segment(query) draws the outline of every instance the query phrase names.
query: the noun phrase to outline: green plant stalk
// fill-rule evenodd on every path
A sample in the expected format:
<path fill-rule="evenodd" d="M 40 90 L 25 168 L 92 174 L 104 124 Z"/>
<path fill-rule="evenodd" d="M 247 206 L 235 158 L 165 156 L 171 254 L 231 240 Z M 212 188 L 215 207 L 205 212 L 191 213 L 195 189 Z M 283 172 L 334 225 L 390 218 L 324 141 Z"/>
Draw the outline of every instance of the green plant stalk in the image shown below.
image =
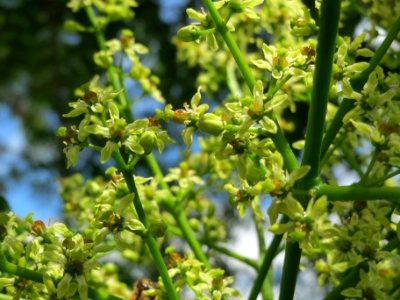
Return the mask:
<path fill-rule="evenodd" d="M 10 274 L 21 277 L 25 279 L 44 284 L 43 283 L 43 276 L 41 273 L 25 268 L 9 262 L 7 260 L 3 253 L 0 252 L 0 269 L 2 272 Z M 114 296 L 109 295 L 103 292 L 89 288 L 88 295 L 91 299 L 96 300 L 122 300 L 122 298 Z"/>
<path fill-rule="evenodd" d="M 319 176 L 320 168 L 320 157 L 324 126 L 331 82 L 331 78 L 333 62 L 340 12 L 340 5 L 341 1 L 337 0 L 323 0 L 321 6 L 320 29 L 318 37 L 318 42 L 316 58 L 315 70 L 313 78 L 313 82 L 312 97 L 309 110 L 308 117 L 305 141 L 304 154 L 302 161 L 302 165 L 309 165 L 311 169 L 304 179 L 309 182 L 313 180 Z"/>
<path fill-rule="evenodd" d="M 360 167 L 359 163 L 357 162 L 353 151 L 352 152 L 348 145 L 344 144 L 341 147 L 341 149 L 343 153 L 346 160 L 351 167 L 352 169 L 356 171 L 360 178 L 362 178 L 363 174 L 363 172 Z"/>
<path fill-rule="evenodd" d="M 25 279 L 31 280 L 35 282 L 43 283 L 43 277 L 41 273 L 33 271 L 23 267 L 21 267 L 12 263 L 8 262 L 5 256 L 1 251 L 0 254 L 0 268 L 3 272 L 19 276 Z"/>
<path fill-rule="evenodd" d="M 283 235 L 275 235 L 263 258 L 259 271 L 255 280 L 252 287 L 248 300 L 256 300 L 259 293 L 263 285 L 265 279 L 267 275 L 271 268 L 272 262 L 277 253 L 280 244 L 283 237 Z M 285 214 L 280 221 L 281 224 L 288 223 L 289 219 Z"/>
<path fill-rule="evenodd" d="M 339 146 L 341 146 L 344 141 L 346 137 L 346 135 L 345 134 L 341 134 L 337 139 L 333 145 L 328 150 L 325 154 L 324 156 L 321 156 L 320 167 L 321 170 L 322 166 L 326 163 L 329 158 L 335 151 Z"/>
<path fill-rule="evenodd" d="M 286 300 L 293 299 L 298 272 L 300 260 L 301 259 L 302 251 L 297 242 L 286 242 L 285 255 L 281 282 L 279 300 Z"/>
<path fill-rule="evenodd" d="M 250 91 L 253 92 L 256 81 L 249 66 L 236 42 L 231 34 L 228 30 L 224 21 L 215 7 L 212 0 L 203 0 L 203 3 L 208 10 L 215 24 L 217 31 L 222 37 L 237 65 Z M 276 134 L 271 136 L 276 148 L 280 153 L 284 159 L 285 165 L 289 173 L 298 167 L 298 163 L 296 157 L 290 147 L 276 118 L 275 114 L 272 112 L 267 115 L 271 119 L 277 124 L 278 130 Z"/>
<path fill-rule="evenodd" d="M 227 248 L 219 246 L 215 244 L 204 241 L 204 245 L 205 244 L 210 248 L 215 250 L 225 255 L 235 259 L 251 267 L 257 271 L 259 267 L 259 265 L 257 261 L 253 259 L 246 257 Z"/>
<path fill-rule="evenodd" d="M 368 68 L 364 70 L 361 74 L 351 80 L 352 87 L 355 91 L 360 92 L 363 86 L 367 81 L 369 76 L 372 72 L 379 64 L 389 48 L 391 44 L 396 37 L 400 31 L 400 16 L 396 21 L 386 37 L 382 43 L 376 51 L 370 61 Z M 321 157 L 323 157 L 335 138 L 340 129 L 343 125 L 343 119 L 347 112 L 354 108 L 354 100 L 344 99 L 341 103 L 339 108 L 335 115 L 333 120 L 326 132 L 323 140 L 321 152 Z"/>
<path fill-rule="evenodd" d="M 176 205 L 175 200 L 171 194 L 170 189 L 167 183 L 163 180 L 164 176 L 157 161 L 154 156 L 151 154 L 146 156 L 146 161 L 150 169 L 156 178 L 157 178 L 160 185 L 163 190 L 168 191 L 169 195 L 166 201 L 166 207 L 171 214 L 172 214 L 180 229 L 184 238 L 192 250 L 198 260 L 202 262 L 207 269 L 210 269 L 211 267 L 207 257 L 201 247 L 201 245 L 195 235 L 189 223 L 186 215 L 180 205 Z"/>
<path fill-rule="evenodd" d="M 320 157 L 323 133 L 329 93 L 331 82 L 331 77 L 334 53 L 339 21 L 341 0 L 323 0 L 321 4 L 321 12 L 319 22 L 320 30 L 318 36 L 318 42 L 315 69 L 313 80 L 313 84 L 312 97 L 308 116 L 304 154 L 302 161 L 302 166 L 309 165 L 311 168 L 305 177 L 301 179 L 298 185 L 303 188 L 310 188 L 318 183 L 320 170 Z M 294 296 L 301 255 L 302 251 L 297 242 L 286 242 L 285 256 L 280 289 L 279 300 L 291 300 Z M 304 197 L 302 205 L 306 206 L 309 199 Z"/>
<path fill-rule="evenodd" d="M 379 153 L 378 150 L 375 149 L 372 155 L 372 158 L 370 162 L 366 171 L 361 178 L 360 182 L 359 183 L 363 185 L 367 181 L 370 174 L 378 158 Z"/>
<path fill-rule="evenodd" d="M 381 184 L 385 181 L 395 176 L 400 174 L 400 170 L 396 170 L 398 171 L 395 171 L 386 175 L 386 176 L 381 177 L 381 178 L 369 181 L 368 181 L 363 185 L 366 186 L 375 186 Z"/>
<path fill-rule="evenodd" d="M 154 237 L 147 233 L 144 238 L 147 245 L 156 265 L 158 271 L 162 279 L 166 289 L 168 295 L 168 299 L 174 299 L 178 300 L 179 298 L 177 294 L 171 278 L 162 256 L 160 250 Z M 139 219 L 147 229 L 149 225 L 139 196 L 132 172 L 127 166 L 122 156 L 119 151 L 114 151 L 113 157 L 118 167 L 121 171 L 124 176 L 127 185 L 130 192 L 135 194 L 134 195 L 133 203 Z"/>
<path fill-rule="evenodd" d="M 261 293 L 262 295 L 262 299 L 265 300 L 273 300 L 273 273 L 272 266 L 271 266 L 266 278 L 264 281 Z"/>
<path fill-rule="evenodd" d="M 254 226 L 255 226 L 258 243 L 259 252 L 260 254 L 263 253 L 266 246 L 264 235 L 264 224 L 263 220 L 258 219 L 253 209 L 251 209 L 252 211 L 252 217 L 254 222 Z"/>
<path fill-rule="evenodd" d="M 311 193 L 317 197 L 326 195 L 329 201 L 336 201 L 369 200 L 384 200 L 391 201 L 396 203 L 400 203 L 400 187 L 377 187 L 351 186 L 340 186 L 320 185 Z M 296 194 L 295 190 L 293 194 Z"/>

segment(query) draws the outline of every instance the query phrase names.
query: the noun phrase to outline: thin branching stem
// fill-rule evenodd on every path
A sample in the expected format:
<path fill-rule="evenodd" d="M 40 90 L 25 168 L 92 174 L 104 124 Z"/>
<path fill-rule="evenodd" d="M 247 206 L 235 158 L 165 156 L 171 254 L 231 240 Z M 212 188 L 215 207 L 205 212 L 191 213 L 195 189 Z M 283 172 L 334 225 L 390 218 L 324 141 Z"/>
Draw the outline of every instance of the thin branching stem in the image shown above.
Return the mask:
<path fill-rule="evenodd" d="M 358 185 L 350 186 L 340 186 L 320 185 L 315 189 L 313 193 L 315 197 L 319 197 L 323 195 L 326 195 L 329 201 L 346 201 L 369 200 L 383 200 L 392 201 L 396 203 L 400 203 L 400 187 L 374 187 L 356 186 Z"/>
<path fill-rule="evenodd" d="M 171 278 L 169 275 L 168 270 L 166 266 L 155 238 L 149 233 L 147 233 L 144 238 L 147 245 L 156 265 L 158 271 L 162 279 L 166 289 L 169 299 L 179 299 L 174 286 Z M 127 185 L 130 192 L 134 194 L 134 198 L 133 201 L 135 209 L 139 219 L 146 228 L 150 227 L 146 217 L 137 189 L 132 171 L 128 167 L 119 151 L 114 151 L 113 157 L 118 167 L 121 171 L 124 176 Z"/>
<path fill-rule="evenodd" d="M 248 300 L 255 300 L 260 292 L 266 277 L 271 268 L 272 262 L 278 251 L 283 235 L 275 235 L 264 256 L 256 278 L 253 284 Z M 286 223 L 290 219 L 286 216 L 283 216 L 280 222 L 282 224 Z"/>
<path fill-rule="evenodd" d="M 369 76 L 375 69 L 379 64 L 394 40 L 400 31 L 400 16 L 396 21 L 393 26 L 388 33 L 386 37 L 382 43 L 376 51 L 370 61 L 368 68 L 363 71 L 360 75 L 352 79 L 351 82 L 352 86 L 355 91 L 359 92 L 367 81 Z M 323 157 L 331 144 L 334 140 L 337 134 L 343 125 L 343 118 L 350 110 L 354 108 L 354 100 L 344 99 L 341 103 L 339 108 L 335 115 L 333 120 L 326 132 L 323 140 L 321 152 L 321 157 Z"/>
<path fill-rule="evenodd" d="M 218 252 L 235 259 L 255 269 L 256 270 L 258 270 L 259 266 L 258 262 L 255 260 L 244 256 L 232 250 L 225 247 L 220 246 L 213 243 L 208 243 L 210 242 L 205 241 L 205 244 L 212 249 L 213 249 Z"/>

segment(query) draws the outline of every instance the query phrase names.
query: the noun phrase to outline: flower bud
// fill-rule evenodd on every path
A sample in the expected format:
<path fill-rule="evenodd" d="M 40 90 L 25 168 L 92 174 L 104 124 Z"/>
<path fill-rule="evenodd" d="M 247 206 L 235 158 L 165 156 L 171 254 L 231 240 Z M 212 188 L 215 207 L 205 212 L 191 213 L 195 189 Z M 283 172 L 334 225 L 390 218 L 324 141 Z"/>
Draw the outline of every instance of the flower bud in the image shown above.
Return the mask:
<path fill-rule="evenodd" d="M 223 131 L 224 127 L 223 123 L 221 119 L 221 118 L 214 114 L 210 113 L 207 113 L 200 117 L 200 118 L 198 122 L 198 128 L 203 132 L 209 133 L 210 134 L 217 135 L 221 133 Z"/>
<path fill-rule="evenodd" d="M 148 131 L 144 132 L 139 140 L 139 144 L 143 147 L 144 151 L 144 154 L 148 154 L 151 153 L 154 147 L 157 147 L 157 138 L 156 134 L 152 131 Z"/>
<path fill-rule="evenodd" d="M 31 226 L 33 232 L 37 233 L 35 234 L 41 235 L 46 229 L 46 227 L 43 221 L 39 220 L 37 220 L 33 222 Z"/>
<path fill-rule="evenodd" d="M 198 28 L 197 27 L 192 25 L 188 25 L 180 29 L 177 34 L 177 37 L 181 40 L 185 42 L 190 42 L 195 41 L 200 38 L 201 35 Z"/>

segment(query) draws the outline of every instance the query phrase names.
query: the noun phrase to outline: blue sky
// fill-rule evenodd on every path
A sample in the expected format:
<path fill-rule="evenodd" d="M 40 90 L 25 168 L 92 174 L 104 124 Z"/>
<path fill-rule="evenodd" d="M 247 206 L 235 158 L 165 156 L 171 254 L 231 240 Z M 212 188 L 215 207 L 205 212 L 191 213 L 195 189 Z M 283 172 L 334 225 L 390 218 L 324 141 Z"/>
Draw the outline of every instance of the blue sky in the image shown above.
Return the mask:
<path fill-rule="evenodd" d="M 24 148 L 29 146 L 26 139 L 20 120 L 14 116 L 8 106 L 0 104 L 0 166 L 0 176 L 3 180 L 3 184 L 5 189 L 5 196 L 14 212 L 22 218 L 31 212 L 35 213 L 35 219 L 41 219 L 46 221 L 50 218 L 54 220 L 59 218 L 61 210 L 61 202 L 57 192 L 56 174 L 52 174 L 47 170 L 38 170 L 34 171 L 30 169 L 28 164 L 23 155 Z M 16 170 L 22 175 L 15 178 L 8 175 Z M 39 187 L 35 188 L 34 182 L 41 182 L 47 186 Z"/>

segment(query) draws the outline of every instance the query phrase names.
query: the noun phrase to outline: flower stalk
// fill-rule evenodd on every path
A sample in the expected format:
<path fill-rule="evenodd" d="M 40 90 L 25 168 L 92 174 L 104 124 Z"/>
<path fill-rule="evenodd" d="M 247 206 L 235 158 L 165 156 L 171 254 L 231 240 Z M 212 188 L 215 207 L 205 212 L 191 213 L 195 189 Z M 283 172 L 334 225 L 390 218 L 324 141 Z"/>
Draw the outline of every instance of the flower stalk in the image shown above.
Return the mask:
<path fill-rule="evenodd" d="M 369 76 L 375 69 L 379 64 L 390 47 L 392 43 L 400 31 L 400 16 L 396 21 L 393 26 L 390 30 L 382 43 L 379 47 L 375 52 L 374 55 L 369 62 L 369 66 L 356 77 L 350 81 L 354 90 L 358 92 L 362 89 L 363 85 L 367 82 Z M 337 134 L 343 125 L 343 118 L 348 112 L 354 108 L 354 100 L 347 99 L 343 99 L 333 119 L 324 136 L 321 151 L 321 157 L 323 157 L 334 140 Z"/>
<path fill-rule="evenodd" d="M 160 275 L 163 280 L 169 299 L 179 299 L 174 286 L 171 278 L 169 275 L 168 270 L 166 266 L 155 238 L 148 233 L 144 238 L 151 254 L 153 258 Z M 140 199 L 132 172 L 127 166 L 122 156 L 118 150 L 113 153 L 113 157 L 118 167 L 123 174 L 127 185 L 130 192 L 134 193 L 134 197 L 133 202 L 139 219 L 146 228 L 150 227 L 149 226 L 143 207 L 141 203 Z"/>

